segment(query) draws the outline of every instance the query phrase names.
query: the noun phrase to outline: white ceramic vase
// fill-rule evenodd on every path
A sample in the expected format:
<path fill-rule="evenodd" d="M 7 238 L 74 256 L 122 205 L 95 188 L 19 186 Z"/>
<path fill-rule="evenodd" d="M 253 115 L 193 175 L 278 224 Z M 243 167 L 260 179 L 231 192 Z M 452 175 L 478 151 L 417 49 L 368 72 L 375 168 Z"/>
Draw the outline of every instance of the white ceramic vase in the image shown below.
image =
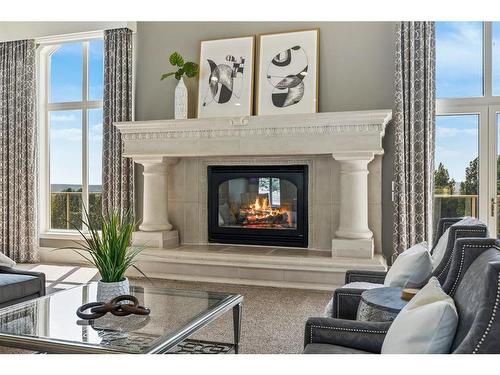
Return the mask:
<path fill-rule="evenodd" d="M 181 78 L 178 83 L 175 90 L 175 101 L 174 105 L 175 109 L 175 119 L 187 119 L 188 105 L 188 92 L 184 82 L 184 78 Z"/>
<path fill-rule="evenodd" d="M 123 295 L 129 295 L 130 293 L 129 286 L 129 282 L 128 278 L 124 278 L 124 280 L 117 282 L 104 282 L 100 280 L 98 281 L 97 290 L 97 301 L 100 302 L 105 302 L 105 303 L 110 301 L 114 298 Z"/>

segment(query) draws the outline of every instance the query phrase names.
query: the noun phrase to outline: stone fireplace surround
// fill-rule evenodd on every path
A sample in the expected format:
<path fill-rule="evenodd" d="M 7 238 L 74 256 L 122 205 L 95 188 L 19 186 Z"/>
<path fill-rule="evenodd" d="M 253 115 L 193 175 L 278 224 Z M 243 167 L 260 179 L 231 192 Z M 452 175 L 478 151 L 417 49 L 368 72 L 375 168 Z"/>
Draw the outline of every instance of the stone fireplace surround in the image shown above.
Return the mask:
<path fill-rule="evenodd" d="M 207 195 L 207 166 L 212 165 L 271 165 L 304 164 L 309 166 L 309 249 L 330 250 L 333 257 L 368 258 L 381 251 L 381 184 L 382 138 L 391 116 L 391 110 L 343 112 L 298 115 L 259 116 L 205 119 L 148 121 L 115 124 L 122 134 L 124 142 L 124 155 L 144 166 L 143 220 L 134 240 L 153 247 L 171 248 L 181 244 L 208 244 Z"/>

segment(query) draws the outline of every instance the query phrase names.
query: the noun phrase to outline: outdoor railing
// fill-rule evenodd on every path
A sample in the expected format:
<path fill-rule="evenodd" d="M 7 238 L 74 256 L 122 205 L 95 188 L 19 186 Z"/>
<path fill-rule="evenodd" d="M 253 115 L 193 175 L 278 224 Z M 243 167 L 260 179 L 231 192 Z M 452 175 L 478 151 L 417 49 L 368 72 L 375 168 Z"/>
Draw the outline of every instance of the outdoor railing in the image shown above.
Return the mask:
<path fill-rule="evenodd" d="M 455 215 L 448 216 L 450 217 L 457 216 L 478 216 L 478 195 L 466 195 L 460 194 L 454 195 L 440 194 L 436 194 L 434 197 L 434 209 L 436 213 L 448 213 L 452 214 L 456 210 Z"/>
<path fill-rule="evenodd" d="M 75 225 L 81 230 L 81 221 L 83 218 L 83 209 L 82 192 L 51 192 L 51 229 L 73 229 Z M 88 211 L 91 218 L 98 218 L 101 213 L 101 204 L 102 192 L 89 192 L 89 204 Z"/>
<path fill-rule="evenodd" d="M 443 217 L 452 217 L 471 216 L 478 217 L 479 213 L 478 195 L 454 195 L 436 194 L 434 197 L 434 227 L 436 227 L 438 220 Z M 500 216 L 498 212 L 496 218 L 497 224 L 497 236 L 500 237 Z M 496 195 L 496 204 L 500 203 L 500 195 Z"/>

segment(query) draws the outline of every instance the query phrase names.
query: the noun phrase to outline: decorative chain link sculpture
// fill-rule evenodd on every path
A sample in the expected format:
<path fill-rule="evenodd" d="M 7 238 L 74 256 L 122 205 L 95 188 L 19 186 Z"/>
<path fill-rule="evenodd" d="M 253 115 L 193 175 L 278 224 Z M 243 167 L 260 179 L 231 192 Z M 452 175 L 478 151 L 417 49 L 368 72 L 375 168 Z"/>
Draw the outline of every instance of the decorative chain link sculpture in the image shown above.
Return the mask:
<path fill-rule="evenodd" d="M 101 318 L 109 312 L 116 316 L 127 316 L 132 314 L 137 315 L 150 315 L 150 309 L 140 306 L 137 298 L 131 295 L 123 295 L 112 299 L 109 303 L 99 302 L 93 302 L 82 305 L 77 309 L 76 313 L 81 319 L 90 320 Z M 133 303 L 119 304 L 123 301 L 129 301 Z M 90 313 L 86 313 L 84 312 L 90 308 Z"/>

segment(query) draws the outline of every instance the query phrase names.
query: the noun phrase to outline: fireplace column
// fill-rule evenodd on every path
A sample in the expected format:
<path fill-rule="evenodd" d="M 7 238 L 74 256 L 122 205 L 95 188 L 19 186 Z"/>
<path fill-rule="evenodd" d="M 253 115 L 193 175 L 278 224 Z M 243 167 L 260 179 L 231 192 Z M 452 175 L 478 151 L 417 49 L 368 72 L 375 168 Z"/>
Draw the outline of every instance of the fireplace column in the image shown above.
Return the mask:
<path fill-rule="evenodd" d="M 141 224 L 139 226 L 139 232 L 134 232 L 133 241 L 135 245 L 143 245 L 149 247 L 167 248 L 177 246 L 179 243 L 178 231 L 174 229 L 168 218 L 168 176 L 171 166 L 177 163 L 178 159 L 174 158 L 160 157 L 135 157 L 134 161 L 144 166 L 144 170 L 143 175 L 144 179 L 143 190 L 143 216 Z"/>
<path fill-rule="evenodd" d="M 368 165 L 374 156 L 372 153 L 333 153 L 334 159 L 338 161 L 340 166 L 340 198 L 339 221 L 338 228 L 335 233 L 336 238 L 332 239 L 332 256 L 338 256 L 368 258 L 373 258 L 373 234 L 368 226 Z"/>

